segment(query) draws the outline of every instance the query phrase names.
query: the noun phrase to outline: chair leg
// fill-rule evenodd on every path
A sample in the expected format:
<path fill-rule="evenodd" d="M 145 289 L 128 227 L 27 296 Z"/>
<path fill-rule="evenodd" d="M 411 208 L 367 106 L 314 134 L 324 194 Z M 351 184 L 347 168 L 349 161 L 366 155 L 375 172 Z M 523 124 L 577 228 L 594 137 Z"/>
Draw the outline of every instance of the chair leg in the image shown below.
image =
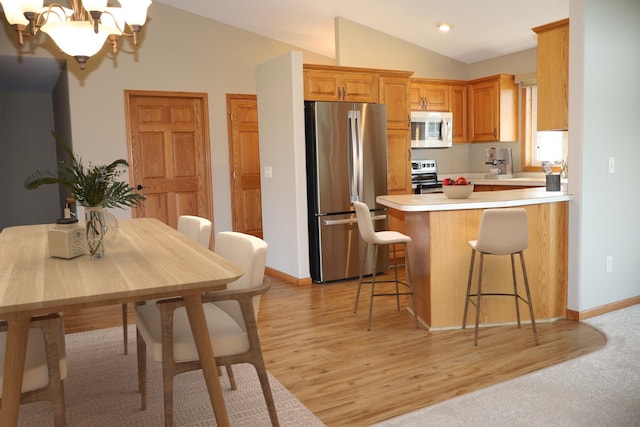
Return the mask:
<path fill-rule="evenodd" d="M 141 409 L 146 411 L 147 405 L 147 377 L 146 354 L 146 344 L 143 338 L 136 328 L 137 356 L 138 378 L 138 383 L 139 391 L 141 395 Z"/>
<path fill-rule="evenodd" d="M 128 353 L 128 304 L 122 304 L 122 318 L 123 330 L 124 350 L 124 354 L 127 355 Z"/>
<path fill-rule="evenodd" d="M 510 255 L 512 271 L 512 275 L 514 292 L 514 296 L 515 304 L 517 319 L 517 324 L 518 328 L 521 328 L 521 322 L 519 306 L 517 285 L 516 276 L 515 264 L 514 257 L 514 253 L 510 254 Z"/>
<path fill-rule="evenodd" d="M 173 373 L 169 365 L 173 362 L 171 361 L 167 362 L 163 356 L 162 366 L 163 370 L 163 391 L 164 409 L 165 427 L 173 427 Z"/>
<path fill-rule="evenodd" d="M 475 255 L 476 251 L 473 249 L 471 249 L 471 258 L 468 278 L 468 282 L 466 294 L 464 312 L 462 325 L 462 329 L 466 328 L 468 308 L 471 289 L 472 282 L 472 278 L 474 263 Z"/>
<path fill-rule="evenodd" d="M 230 364 L 225 366 L 227 374 L 229 379 L 230 385 L 232 390 L 237 390 L 237 386 L 235 380 L 234 373 L 233 375 L 232 364 L 231 366 Z"/>
<path fill-rule="evenodd" d="M 62 317 L 45 320 L 42 324 L 42 331 L 45 344 L 47 359 L 47 367 L 49 378 L 49 384 L 47 388 L 48 400 L 51 402 L 55 427 L 66 427 L 66 421 L 64 387 L 64 382 L 61 378 L 59 361 L 63 356 L 60 352 L 59 340 L 64 341 L 64 327 Z"/>
<path fill-rule="evenodd" d="M 375 269 L 374 267 L 373 272 L 371 287 L 371 294 L 369 308 L 369 313 L 368 326 L 367 330 L 370 331 L 372 314 L 373 302 L 375 291 L 376 267 Z M 377 265 L 378 249 L 378 245 L 374 245 L 374 266 Z"/>
<path fill-rule="evenodd" d="M 482 291 L 481 292 L 482 282 L 482 276 L 483 262 L 484 254 L 480 253 L 479 269 L 478 280 L 477 294 L 476 311 L 475 329 L 474 340 L 474 346 L 477 346 L 478 338 L 479 321 L 480 313 L 480 307 Z"/>
<path fill-rule="evenodd" d="M 365 269 L 367 256 L 369 247 L 369 245 L 366 245 L 365 250 L 364 256 L 363 258 L 361 271 L 358 283 L 357 292 L 354 307 L 354 314 L 355 312 L 356 314 L 358 305 L 361 288 Z M 375 276 L 375 272 L 374 270 L 374 274 Z"/>
<path fill-rule="evenodd" d="M 395 244 L 391 244 L 394 258 L 394 264 L 395 282 L 396 294 L 397 306 L 397 310 L 400 311 L 400 296 L 399 292 L 398 271 L 398 265 L 397 260 L 396 249 Z"/>
<path fill-rule="evenodd" d="M 530 315 L 534 337 L 535 345 L 539 345 L 537 330 L 535 320 L 530 291 L 523 254 L 522 250 L 520 253 L 520 257 L 525 287 L 530 314 Z"/>
<path fill-rule="evenodd" d="M 279 422 L 276 409 L 275 404 L 271 390 L 267 372 L 266 367 L 263 360 L 259 360 L 262 358 L 258 358 L 252 362 L 257 373 L 261 386 L 269 414 L 272 426 L 276 427 L 279 426 Z"/>
<path fill-rule="evenodd" d="M 417 315 L 417 309 L 413 284 L 408 250 L 408 246 L 406 242 L 404 243 L 405 261 L 405 270 L 406 280 L 411 293 L 412 306 L 414 314 L 414 318 L 416 323 L 416 328 L 419 328 L 420 326 Z"/>

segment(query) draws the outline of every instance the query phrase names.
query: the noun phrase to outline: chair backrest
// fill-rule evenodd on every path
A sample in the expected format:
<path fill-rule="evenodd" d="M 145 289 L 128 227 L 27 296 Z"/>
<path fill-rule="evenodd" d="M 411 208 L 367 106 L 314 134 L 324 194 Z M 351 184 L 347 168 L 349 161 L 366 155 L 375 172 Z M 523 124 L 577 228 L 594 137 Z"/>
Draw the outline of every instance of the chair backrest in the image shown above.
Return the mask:
<path fill-rule="evenodd" d="M 476 247 L 478 251 L 491 254 L 509 254 L 519 252 L 528 248 L 528 230 L 527 213 L 524 208 L 504 208 L 502 209 L 488 209 L 484 211 L 481 220 Z"/>
<path fill-rule="evenodd" d="M 219 255 L 230 261 L 242 269 L 245 273 L 237 280 L 227 285 L 227 289 L 234 290 L 251 288 L 259 286 L 263 283 L 268 245 L 265 241 L 257 237 L 251 235 L 238 232 L 220 232 L 216 235 L 215 246 L 215 252 Z M 239 307 L 235 304 L 228 304 L 234 301 L 223 301 L 215 303 L 238 321 L 242 317 Z M 256 296 L 253 300 L 254 310 L 256 317 L 259 309 L 260 296 Z"/>
<path fill-rule="evenodd" d="M 366 204 L 358 201 L 354 201 L 353 204 L 355 209 L 359 231 L 362 238 L 366 243 L 371 244 L 375 244 L 377 241 L 375 234 L 375 231 L 369 208 Z"/>
<path fill-rule="evenodd" d="M 212 224 L 210 220 L 201 217 L 189 215 L 183 215 L 178 218 L 177 230 L 188 237 L 204 246 L 208 248 L 210 243 L 211 232 Z"/>

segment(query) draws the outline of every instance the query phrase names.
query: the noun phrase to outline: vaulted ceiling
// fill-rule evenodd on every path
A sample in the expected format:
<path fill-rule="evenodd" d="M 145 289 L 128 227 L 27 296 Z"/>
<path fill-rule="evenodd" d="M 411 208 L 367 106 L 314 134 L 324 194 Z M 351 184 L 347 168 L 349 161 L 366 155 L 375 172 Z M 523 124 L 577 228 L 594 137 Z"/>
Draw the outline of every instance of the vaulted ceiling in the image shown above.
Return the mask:
<path fill-rule="evenodd" d="M 330 57 L 335 57 L 334 24 L 335 17 L 341 17 L 466 63 L 471 63 L 535 47 L 536 43 L 531 28 L 569 17 L 569 0 L 297 0 L 229 0 L 225 1 L 199 0 L 154 0 L 174 7 Z M 438 31 L 437 26 L 441 21 L 453 25 L 453 29 L 445 34 Z"/>

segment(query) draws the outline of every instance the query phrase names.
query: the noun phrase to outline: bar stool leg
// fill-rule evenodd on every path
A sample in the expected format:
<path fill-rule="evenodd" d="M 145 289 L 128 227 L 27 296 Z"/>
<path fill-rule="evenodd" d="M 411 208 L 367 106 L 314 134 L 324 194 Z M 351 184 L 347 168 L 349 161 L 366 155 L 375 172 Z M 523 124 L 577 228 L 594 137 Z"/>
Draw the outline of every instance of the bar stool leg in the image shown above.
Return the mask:
<path fill-rule="evenodd" d="M 524 281 L 527 297 L 527 301 L 529 308 L 530 315 L 534 337 L 535 345 L 539 345 L 537 330 L 536 326 L 531 297 L 527 274 L 526 273 L 526 269 L 523 255 L 523 251 L 519 252 L 523 274 Z"/>
<path fill-rule="evenodd" d="M 375 291 L 376 268 L 374 267 L 377 265 L 378 253 L 378 245 L 374 245 L 374 266 L 371 287 L 371 295 L 369 309 L 369 313 L 368 326 L 367 330 L 370 331 L 372 314 L 373 302 Z"/>
<path fill-rule="evenodd" d="M 516 305 L 517 322 L 518 328 L 521 328 L 521 323 L 519 306 L 517 285 L 516 276 L 515 264 L 514 257 L 514 253 L 510 254 L 512 270 L 512 275 L 514 291 L 515 307 Z"/>
<path fill-rule="evenodd" d="M 416 328 L 419 328 L 420 326 L 417 315 L 417 308 L 416 304 L 413 284 L 411 271 L 410 266 L 409 256 L 407 243 L 405 241 L 404 245 L 405 257 L 405 269 L 406 281 L 410 290 L 414 317 L 416 324 Z"/>
<path fill-rule="evenodd" d="M 358 283 L 357 292 L 354 307 L 354 314 L 355 312 L 356 314 L 358 305 L 361 288 L 363 280 L 363 277 L 365 269 L 367 256 L 369 248 L 369 247 L 368 243 L 365 248 L 365 252 L 363 258 L 361 271 Z M 375 275 L 375 270 L 374 273 Z"/>
<path fill-rule="evenodd" d="M 127 355 L 128 353 L 128 304 L 124 303 L 126 304 L 122 304 L 122 316 L 123 332 L 124 354 Z"/>
<path fill-rule="evenodd" d="M 478 338 L 479 321 L 480 313 L 480 307 L 482 291 L 481 292 L 482 282 L 482 276 L 483 262 L 484 254 L 480 253 L 479 269 L 478 280 L 477 297 L 476 308 L 475 333 L 474 340 L 474 346 L 477 346 Z"/>
<path fill-rule="evenodd" d="M 468 282 L 465 301 L 465 305 L 462 325 L 462 329 L 466 328 L 468 308 L 470 296 L 472 281 L 474 262 L 476 252 L 472 247 L 471 252 L 471 258 L 469 271 Z"/>
<path fill-rule="evenodd" d="M 398 266 L 396 250 L 395 244 L 391 244 L 394 258 L 394 263 L 395 283 L 396 293 L 397 307 L 397 311 L 400 311 L 400 296 L 399 291 L 398 270 Z"/>

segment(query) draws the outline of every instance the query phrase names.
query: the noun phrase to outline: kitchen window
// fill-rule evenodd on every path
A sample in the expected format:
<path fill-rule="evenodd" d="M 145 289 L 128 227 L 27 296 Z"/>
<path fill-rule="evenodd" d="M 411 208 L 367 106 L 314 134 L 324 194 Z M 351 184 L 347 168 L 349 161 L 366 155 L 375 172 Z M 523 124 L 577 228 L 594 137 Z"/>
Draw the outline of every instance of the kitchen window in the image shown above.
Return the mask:
<path fill-rule="evenodd" d="M 537 131 L 537 85 L 533 84 L 523 85 L 521 93 L 522 110 L 523 160 L 523 170 L 528 171 L 542 171 L 541 165 L 544 160 L 559 165 L 563 159 L 567 158 L 568 136 L 568 132 L 564 131 Z"/>

